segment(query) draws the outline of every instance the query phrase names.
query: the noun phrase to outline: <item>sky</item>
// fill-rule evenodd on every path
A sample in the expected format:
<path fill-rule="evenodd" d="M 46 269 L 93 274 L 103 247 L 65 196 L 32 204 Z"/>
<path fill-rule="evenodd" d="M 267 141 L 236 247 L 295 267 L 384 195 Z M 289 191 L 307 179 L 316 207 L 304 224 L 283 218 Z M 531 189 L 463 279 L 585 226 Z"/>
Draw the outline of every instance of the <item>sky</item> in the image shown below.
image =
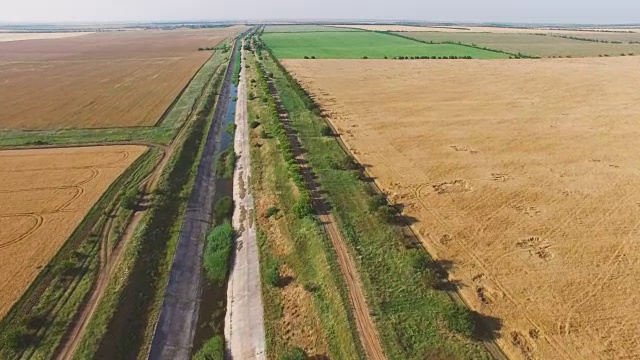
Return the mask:
<path fill-rule="evenodd" d="M 427 0 L 244 0 L 11 0 L 0 0 L 0 23 L 97 22 L 132 21 L 241 20 L 271 20 L 275 19 L 322 20 L 360 19 L 367 20 L 411 20 L 441 22 L 473 22 L 607 24 L 640 23 L 640 1 L 634 0 Z"/>

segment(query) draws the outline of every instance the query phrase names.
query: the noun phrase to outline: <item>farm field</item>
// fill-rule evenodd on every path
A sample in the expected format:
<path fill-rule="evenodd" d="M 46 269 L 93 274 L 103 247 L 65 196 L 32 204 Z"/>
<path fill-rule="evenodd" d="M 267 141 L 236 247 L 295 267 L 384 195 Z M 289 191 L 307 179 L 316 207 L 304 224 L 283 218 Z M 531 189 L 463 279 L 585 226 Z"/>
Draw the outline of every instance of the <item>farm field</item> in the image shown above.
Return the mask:
<path fill-rule="evenodd" d="M 44 33 L 26 32 L 18 33 L 4 32 L 0 32 L 0 42 L 18 41 L 27 40 L 49 39 L 53 39 L 73 37 L 85 35 L 92 34 L 92 32 L 56 32 Z"/>
<path fill-rule="evenodd" d="M 148 148 L 141 146 L 105 146 L 101 147 L 67 148 L 0 151 L 0 176 L 3 186 L 0 192 L 0 201 L 3 205 L 0 215 L 0 256 L 3 260 L 0 264 L 0 286 L 3 290 L 0 296 L 0 318 L 4 317 L 14 302 L 18 300 L 43 267 L 47 265 L 85 216 L 89 210 L 114 180 Z"/>
<path fill-rule="evenodd" d="M 596 57 L 601 55 L 620 56 L 620 54 L 640 54 L 640 44 L 625 44 L 603 43 L 569 39 L 556 36 L 550 36 L 522 33 L 455 32 L 405 32 L 399 34 L 424 41 L 443 42 L 460 42 L 466 44 L 474 44 L 483 47 L 505 51 L 511 53 L 521 53 L 541 57 L 563 56 L 580 57 Z"/>
<path fill-rule="evenodd" d="M 69 128 L 97 128 L 151 126 L 155 125 L 196 72 L 211 55 L 211 51 L 196 51 L 200 46 L 214 46 L 224 39 L 241 31 L 244 27 L 235 27 L 195 30 L 144 30 L 99 33 L 63 39 L 35 40 L 0 43 L 0 77 L 2 81 L 0 88 L 0 130 L 39 130 Z"/>
<path fill-rule="evenodd" d="M 399 56 L 471 56 L 475 58 L 503 58 L 509 56 L 502 53 L 484 50 L 453 44 L 426 44 L 393 35 L 368 32 L 353 31 L 351 32 L 284 33 L 264 33 L 261 37 L 272 51 L 276 57 L 283 59 L 299 59 L 314 56 L 319 59 L 326 58 L 344 59 L 353 58 L 358 59 L 365 56 L 372 59 Z"/>
<path fill-rule="evenodd" d="M 633 119 L 640 114 L 640 96 L 634 89 L 640 78 L 638 57 L 617 58 L 471 61 L 398 61 L 354 60 L 282 61 L 286 66 L 318 100 L 350 149 L 392 201 L 403 206 L 403 214 L 416 220 L 412 226 L 432 255 L 440 261 L 451 262 L 450 277 L 470 306 L 485 316 L 502 319 L 497 342 L 512 359 L 632 359 L 640 357 L 640 315 L 634 308 L 639 299 L 635 281 L 640 275 L 638 205 L 640 201 L 640 156 L 635 148 L 640 131 Z"/>
<path fill-rule="evenodd" d="M 346 24 L 342 25 L 330 25 L 328 26 L 343 29 L 358 29 L 370 31 L 389 31 L 393 32 L 412 31 L 452 31 L 449 29 L 455 29 L 455 28 L 432 26 L 420 26 L 398 25 L 378 25 L 356 24 Z M 458 30 L 464 30 L 467 28 L 461 28 Z"/>
<path fill-rule="evenodd" d="M 327 32 L 336 31 L 340 32 L 349 31 L 358 31 L 357 29 L 341 28 L 334 27 L 330 26 L 316 25 L 269 25 L 265 26 L 264 31 L 266 33 L 270 33 L 309 32 Z"/>

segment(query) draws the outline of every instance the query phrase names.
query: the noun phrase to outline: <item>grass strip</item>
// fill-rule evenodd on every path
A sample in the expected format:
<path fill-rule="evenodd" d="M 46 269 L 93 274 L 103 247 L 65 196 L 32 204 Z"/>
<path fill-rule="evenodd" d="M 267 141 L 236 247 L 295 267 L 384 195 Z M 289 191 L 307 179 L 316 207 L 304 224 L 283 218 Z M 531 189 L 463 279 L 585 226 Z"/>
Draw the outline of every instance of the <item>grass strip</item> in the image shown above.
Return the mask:
<path fill-rule="evenodd" d="M 267 69 L 273 76 L 283 104 L 288 110 L 292 125 L 307 152 L 307 159 L 327 194 L 327 198 L 332 205 L 332 211 L 357 263 L 367 298 L 387 355 L 391 359 L 414 359 L 437 358 L 466 359 L 487 359 L 491 358 L 477 338 L 482 335 L 476 332 L 477 315 L 455 304 L 445 292 L 437 289 L 434 279 L 435 266 L 424 250 L 409 242 L 401 227 L 383 220 L 378 212 L 369 208 L 369 200 L 377 194 L 359 170 L 337 165 L 344 162 L 345 157 L 351 157 L 341 147 L 335 137 L 322 135 L 322 130 L 326 125 L 316 106 L 309 106 L 310 100 L 304 91 L 277 61 L 273 56 L 264 56 Z"/>
<path fill-rule="evenodd" d="M 290 348 L 306 345 L 289 339 L 285 317 L 292 316 L 285 309 L 287 286 L 301 286 L 310 301 L 310 306 L 296 307 L 296 312 L 300 312 L 304 323 L 317 329 L 315 335 L 322 349 L 314 348 L 330 358 L 343 359 L 362 359 L 362 352 L 349 308 L 345 285 L 329 241 L 314 217 L 294 215 L 293 210 L 305 193 L 304 183 L 300 177 L 295 161 L 291 161 L 291 147 L 279 120 L 274 100 L 269 94 L 266 80 L 267 74 L 259 67 L 254 55 L 247 53 L 248 75 L 247 84 L 257 96 L 248 103 L 249 116 L 253 121 L 251 156 L 252 169 L 251 184 L 256 203 L 256 222 L 260 259 L 267 351 L 271 358 L 278 359 L 285 355 Z M 284 285 L 279 272 L 285 268 L 289 269 L 293 278 L 291 285 Z"/>
<path fill-rule="evenodd" d="M 203 265 L 208 279 L 214 283 L 220 285 L 227 277 L 229 266 L 230 255 L 235 234 L 233 227 L 227 220 L 220 225 L 213 228 L 206 238 Z"/>

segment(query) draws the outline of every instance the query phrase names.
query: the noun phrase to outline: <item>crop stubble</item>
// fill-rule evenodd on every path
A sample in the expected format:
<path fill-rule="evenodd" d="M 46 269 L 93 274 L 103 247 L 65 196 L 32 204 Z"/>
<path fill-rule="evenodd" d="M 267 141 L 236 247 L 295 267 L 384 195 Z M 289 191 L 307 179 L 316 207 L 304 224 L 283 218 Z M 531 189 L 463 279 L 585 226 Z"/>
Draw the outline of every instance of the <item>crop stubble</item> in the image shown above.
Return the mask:
<path fill-rule="evenodd" d="M 406 215 L 417 218 L 414 228 L 435 258 L 454 261 L 450 278 L 461 283 L 460 291 L 473 308 L 486 315 L 503 319 L 497 342 L 513 359 L 632 359 L 640 357 L 640 314 L 636 311 L 640 293 L 635 283 L 640 274 L 640 245 L 635 241 L 640 234 L 640 156 L 636 147 L 640 131 L 635 120 L 640 114 L 640 94 L 634 89 L 640 80 L 639 58 L 464 61 L 402 61 L 318 60 L 313 62 L 287 59 L 283 62 L 316 97 L 347 144 L 394 203 L 403 203 Z"/>
<path fill-rule="evenodd" d="M 103 146 L 99 147 L 67 148 L 32 150 L 12 150 L 0 151 L 0 181 L 3 185 L 0 194 L 0 260 L 0 318 L 4 317 L 12 305 L 25 291 L 43 267 L 47 265 L 82 220 L 93 205 L 114 180 L 147 149 L 142 146 Z"/>
<path fill-rule="evenodd" d="M 239 32 L 245 27 L 235 26 L 219 29 L 181 30 L 136 30 L 116 32 L 106 32 L 61 39 L 33 40 L 0 43 L 0 129 L 12 129 L 31 130 L 40 129 L 151 126 L 155 124 L 198 69 L 211 56 L 211 51 L 198 51 L 199 47 L 213 47 L 226 38 Z"/>

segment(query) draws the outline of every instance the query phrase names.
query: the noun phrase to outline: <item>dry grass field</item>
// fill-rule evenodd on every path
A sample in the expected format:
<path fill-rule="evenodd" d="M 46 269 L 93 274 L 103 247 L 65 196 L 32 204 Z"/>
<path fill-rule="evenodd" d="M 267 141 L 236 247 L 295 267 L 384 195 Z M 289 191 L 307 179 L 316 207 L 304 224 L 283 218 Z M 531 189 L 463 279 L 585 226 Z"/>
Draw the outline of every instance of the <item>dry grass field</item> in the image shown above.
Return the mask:
<path fill-rule="evenodd" d="M 46 33 L 24 32 L 18 33 L 4 32 L 0 32 L 0 42 L 18 41 L 27 40 L 50 39 L 66 38 L 85 35 L 92 34 L 92 32 L 54 32 Z"/>
<path fill-rule="evenodd" d="M 417 219 L 413 227 L 434 257 L 451 263 L 450 277 L 470 305 L 479 312 L 503 320 L 497 341 L 511 359 L 640 359 L 640 312 L 636 311 L 640 295 L 636 281 L 640 276 L 640 154 L 637 147 L 640 129 L 639 57 L 613 58 L 520 60 L 417 61 L 365 60 L 284 60 L 286 65 L 323 106 L 346 143 L 393 202 L 404 205 L 404 214 Z"/>
<path fill-rule="evenodd" d="M 114 180 L 131 164 L 146 151 L 146 147 L 138 146 L 106 146 L 102 147 L 68 148 L 31 150 L 12 150 L 0 151 L 0 182 L 2 186 L 0 193 L 0 257 L 0 318 L 4 317 L 14 302 L 18 300 L 38 274 L 49 262 L 82 220 L 93 205 Z"/>
<path fill-rule="evenodd" d="M 150 126 L 156 123 L 202 64 L 211 56 L 211 51 L 196 51 L 199 47 L 214 46 L 224 39 L 241 31 L 245 27 L 237 26 L 227 28 L 192 30 L 139 30 L 97 33 L 90 35 L 59 39 L 20 41 L 0 43 L 0 129 L 26 129 L 91 128 L 144 126 Z"/>

